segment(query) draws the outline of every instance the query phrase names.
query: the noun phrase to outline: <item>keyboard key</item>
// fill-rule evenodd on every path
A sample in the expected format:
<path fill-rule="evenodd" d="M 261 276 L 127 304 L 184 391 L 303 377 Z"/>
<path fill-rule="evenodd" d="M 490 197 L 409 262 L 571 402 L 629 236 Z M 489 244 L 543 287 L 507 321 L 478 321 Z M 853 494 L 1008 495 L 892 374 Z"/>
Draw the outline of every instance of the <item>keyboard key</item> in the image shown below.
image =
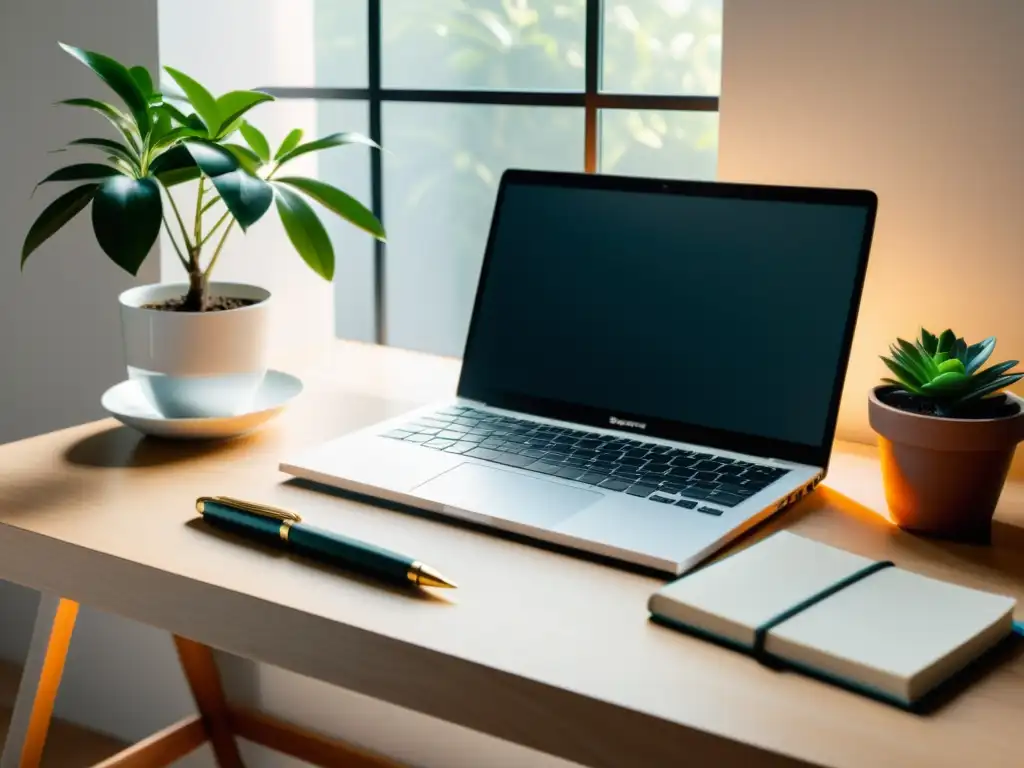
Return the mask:
<path fill-rule="evenodd" d="M 670 471 L 671 467 L 669 464 L 663 463 L 650 462 L 643 467 L 644 474 L 664 474 Z"/>
<path fill-rule="evenodd" d="M 692 471 L 687 469 L 673 468 L 667 473 L 666 477 L 673 478 L 683 481 L 689 481 L 694 477 L 695 473 Z"/>
<path fill-rule="evenodd" d="M 627 494 L 640 497 L 647 497 L 653 493 L 658 489 L 654 486 L 650 485 L 642 485 L 638 484 L 630 487 L 626 490 Z"/>
<path fill-rule="evenodd" d="M 731 507 L 743 502 L 745 499 L 741 496 L 730 493 L 719 491 L 715 491 L 709 496 L 707 500 L 724 506 Z"/>
<path fill-rule="evenodd" d="M 570 446 L 574 444 L 575 440 L 565 435 L 556 435 L 552 437 L 552 442 L 557 443 L 555 444 L 566 446 Z"/>
<path fill-rule="evenodd" d="M 715 482 L 718 478 L 717 473 L 708 471 L 697 471 L 692 478 L 695 481 Z"/>
<path fill-rule="evenodd" d="M 477 447 L 467 452 L 464 455 L 487 460 L 492 460 L 501 454 L 497 451 L 486 448 Z"/>
<path fill-rule="evenodd" d="M 503 452 L 493 460 L 495 463 L 517 467 L 525 467 L 535 462 L 534 458 Z"/>
<path fill-rule="evenodd" d="M 675 505 L 688 509 L 693 509 L 697 507 L 697 502 L 689 499 L 681 499 L 677 501 L 676 500 Z"/>
<path fill-rule="evenodd" d="M 546 455 L 547 451 L 531 448 L 527 448 L 520 451 L 521 455 L 528 456 L 535 458 L 540 458 Z"/>
<path fill-rule="evenodd" d="M 639 473 L 633 471 L 633 469 L 629 467 L 616 467 L 611 472 L 612 475 L 625 479 L 634 480 L 639 480 L 641 476 Z"/>
<path fill-rule="evenodd" d="M 593 485 L 597 485 L 610 478 L 605 475 L 593 472 L 587 472 L 577 478 L 578 481 Z"/>
<path fill-rule="evenodd" d="M 505 443 L 505 440 L 501 438 L 487 438 L 480 443 L 481 447 L 488 448 L 497 448 L 501 446 Z"/>
<path fill-rule="evenodd" d="M 684 486 L 670 483 L 663 482 L 659 485 L 659 489 L 667 493 L 676 494 L 681 493 Z"/>
<path fill-rule="evenodd" d="M 719 461 L 700 460 L 692 468 L 698 471 L 705 471 L 716 472 L 722 465 Z"/>
<path fill-rule="evenodd" d="M 435 438 L 423 444 L 426 447 L 438 449 L 442 449 L 447 448 L 455 444 L 455 440 Z"/>
<path fill-rule="evenodd" d="M 697 511 L 710 515 L 715 516 L 721 516 L 723 513 L 723 511 L 709 506 L 704 505 L 697 508 Z"/>
<path fill-rule="evenodd" d="M 476 444 L 469 442 L 458 442 L 453 445 L 443 450 L 447 452 L 458 454 L 462 454 L 477 447 Z"/>
<path fill-rule="evenodd" d="M 435 436 L 439 434 L 442 430 L 440 428 L 420 427 L 416 433 L 431 436 Z"/>
<path fill-rule="evenodd" d="M 586 473 L 584 469 L 570 466 L 559 469 L 555 474 L 555 476 L 574 480 L 577 479 Z"/>
<path fill-rule="evenodd" d="M 446 427 L 449 422 L 446 420 L 428 417 L 421 417 L 415 422 L 425 427 L 434 427 L 441 428 Z"/>
<path fill-rule="evenodd" d="M 562 460 L 568 458 L 568 454 L 566 453 L 554 451 L 549 451 L 545 458 L 552 460 Z"/>
<path fill-rule="evenodd" d="M 577 467 L 583 467 L 587 465 L 587 460 L 574 456 L 570 456 L 560 462 L 565 465 Z"/>
<path fill-rule="evenodd" d="M 511 442 L 529 445 L 530 439 L 524 435 L 515 433 L 506 434 L 503 439 Z"/>
<path fill-rule="evenodd" d="M 469 431 L 470 427 L 464 426 L 457 424 L 453 424 L 447 425 L 446 430 L 460 433 L 465 433 Z"/>
<path fill-rule="evenodd" d="M 723 465 L 719 470 L 719 474 L 724 477 L 727 476 L 736 477 L 740 475 L 744 470 L 732 464 Z"/>
<path fill-rule="evenodd" d="M 616 479 L 608 479 L 601 483 L 600 483 L 598 487 L 614 491 L 623 491 L 630 487 L 630 483 L 621 481 Z"/>
<path fill-rule="evenodd" d="M 395 429 L 388 432 L 382 436 L 385 437 L 395 439 L 403 439 L 408 437 L 413 433 L 409 431 L 399 429 Z"/>
<path fill-rule="evenodd" d="M 639 467 L 646 463 L 644 459 L 631 455 L 627 455 L 620 460 L 621 464 L 635 467 Z"/>
<path fill-rule="evenodd" d="M 726 482 L 720 482 L 718 485 L 718 490 L 739 495 L 745 497 L 753 495 L 754 489 Z"/>
<path fill-rule="evenodd" d="M 628 457 L 640 457 L 645 456 L 648 452 L 647 447 L 632 447 L 625 451 L 625 455 Z"/>
<path fill-rule="evenodd" d="M 581 449 L 592 450 L 596 450 L 601 444 L 599 440 L 593 439 L 587 439 L 585 438 L 578 441 L 577 447 Z"/>
<path fill-rule="evenodd" d="M 701 500 L 707 500 L 712 491 L 691 487 L 686 487 L 681 491 L 682 495 L 691 498 Z"/>
<path fill-rule="evenodd" d="M 443 439 L 448 439 L 459 440 L 463 436 L 464 432 L 453 431 L 449 430 L 444 430 L 439 433 L 436 437 Z"/>
<path fill-rule="evenodd" d="M 539 473 L 552 475 L 557 473 L 562 468 L 560 465 L 556 464 L 547 463 L 543 461 L 535 461 L 535 462 L 527 466 L 526 469 Z"/>
<path fill-rule="evenodd" d="M 425 434 L 421 433 L 419 434 L 414 434 L 405 439 L 405 442 L 414 443 L 425 443 L 433 439 L 433 435 Z"/>
<path fill-rule="evenodd" d="M 653 493 L 649 498 L 649 500 L 655 501 L 666 504 L 674 504 L 676 500 L 674 498 L 657 493 Z"/>
<path fill-rule="evenodd" d="M 597 451 L 586 449 L 577 448 L 577 449 L 573 451 L 572 456 L 582 458 L 586 458 L 591 459 L 595 458 L 599 455 Z"/>
<path fill-rule="evenodd" d="M 471 442 L 475 444 L 482 442 L 486 438 L 480 435 L 476 435 L 469 433 L 460 436 L 460 440 L 466 442 Z"/>
<path fill-rule="evenodd" d="M 615 465 L 613 463 L 602 460 L 594 460 L 589 462 L 589 466 L 599 471 L 605 471 L 609 474 Z"/>

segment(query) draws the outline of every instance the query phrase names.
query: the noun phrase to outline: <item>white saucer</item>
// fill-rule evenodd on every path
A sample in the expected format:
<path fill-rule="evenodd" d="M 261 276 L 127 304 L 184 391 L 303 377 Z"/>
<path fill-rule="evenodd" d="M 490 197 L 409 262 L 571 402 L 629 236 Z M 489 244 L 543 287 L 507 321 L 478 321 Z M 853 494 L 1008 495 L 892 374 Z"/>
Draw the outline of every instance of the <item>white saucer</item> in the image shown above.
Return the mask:
<path fill-rule="evenodd" d="M 303 390 L 302 382 L 296 377 L 280 371 L 269 370 L 256 395 L 252 407 L 248 412 L 234 416 L 207 418 L 167 418 L 160 415 L 144 396 L 138 382 L 127 380 L 112 387 L 104 393 L 101 402 L 106 411 L 122 423 L 147 435 L 176 439 L 220 439 L 238 436 L 251 431 L 276 416 Z"/>

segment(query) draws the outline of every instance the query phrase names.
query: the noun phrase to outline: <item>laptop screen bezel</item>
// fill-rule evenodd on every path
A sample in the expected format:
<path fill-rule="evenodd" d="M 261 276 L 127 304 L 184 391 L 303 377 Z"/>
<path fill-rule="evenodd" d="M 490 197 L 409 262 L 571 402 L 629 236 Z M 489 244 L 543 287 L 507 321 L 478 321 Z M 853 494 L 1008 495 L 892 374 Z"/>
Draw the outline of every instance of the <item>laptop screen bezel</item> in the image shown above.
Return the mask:
<path fill-rule="evenodd" d="M 503 174 L 498 191 L 464 352 L 465 356 L 457 391 L 458 396 L 494 407 L 573 423 L 704 446 L 749 455 L 784 460 L 823 468 L 827 466 L 835 433 L 838 411 L 863 289 L 877 209 L 877 196 L 872 191 L 637 178 L 590 174 L 509 169 Z M 507 189 L 514 185 L 602 189 L 618 191 L 850 206 L 866 209 L 866 221 L 858 260 L 855 283 L 843 333 L 840 361 L 832 387 L 823 437 L 819 444 L 810 445 L 685 423 L 646 414 L 615 411 L 497 390 L 474 390 L 467 381 L 466 373 L 474 363 L 470 357 L 495 246 L 496 235 Z M 612 423 L 612 419 L 644 425 L 642 429 Z"/>

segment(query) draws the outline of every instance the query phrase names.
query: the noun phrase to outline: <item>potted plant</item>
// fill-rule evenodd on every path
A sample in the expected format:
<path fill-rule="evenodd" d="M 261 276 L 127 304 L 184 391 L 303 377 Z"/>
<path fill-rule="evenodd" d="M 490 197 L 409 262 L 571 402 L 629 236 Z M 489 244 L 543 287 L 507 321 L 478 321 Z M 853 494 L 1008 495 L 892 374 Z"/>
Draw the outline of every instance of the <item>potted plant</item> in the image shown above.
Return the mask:
<path fill-rule="evenodd" d="M 1024 374 L 1009 372 L 1019 363 L 1013 359 L 981 369 L 994 350 L 996 340 L 993 336 L 970 346 L 949 329 L 937 336 L 924 329 L 914 344 L 899 338 L 883 361 L 895 376 L 869 394 L 869 421 L 879 436 L 882 470 L 887 501 L 896 524 L 908 530 L 967 541 L 989 541 L 990 525 L 1017 443 L 1024 438 L 1024 410 L 1021 398 L 1002 389 L 1021 379 Z"/>
<path fill-rule="evenodd" d="M 90 68 L 123 102 L 126 109 L 93 98 L 71 98 L 59 104 L 90 110 L 107 119 L 116 137 L 84 137 L 71 142 L 68 148 L 100 151 L 104 161 L 75 163 L 53 172 L 39 183 L 79 182 L 45 208 L 28 231 L 21 254 L 22 269 L 33 252 L 90 204 L 93 230 L 101 249 L 118 266 L 135 276 L 164 226 L 188 278 L 188 284 L 149 285 L 131 289 L 120 296 L 122 324 L 129 377 L 139 380 L 153 405 L 166 417 L 225 416 L 243 411 L 266 374 L 266 328 L 270 293 L 259 286 L 210 283 L 210 275 L 234 226 L 246 231 L 274 205 L 295 251 L 319 276 L 332 280 L 336 258 L 326 230 L 307 198 L 381 240 L 386 236 L 382 225 L 366 207 L 338 188 L 321 181 L 281 173 L 293 159 L 309 153 L 356 143 L 378 148 L 372 140 L 355 133 L 337 133 L 304 143 L 302 130 L 293 129 L 273 152 L 265 136 L 245 118 L 251 109 L 274 98 L 258 91 L 231 91 L 216 98 L 196 80 L 171 67 L 164 68 L 181 92 L 159 91 L 145 67 L 128 67 L 105 55 L 61 44 L 66 52 Z M 171 190 L 187 182 L 197 185 L 194 210 L 183 213 Z"/>

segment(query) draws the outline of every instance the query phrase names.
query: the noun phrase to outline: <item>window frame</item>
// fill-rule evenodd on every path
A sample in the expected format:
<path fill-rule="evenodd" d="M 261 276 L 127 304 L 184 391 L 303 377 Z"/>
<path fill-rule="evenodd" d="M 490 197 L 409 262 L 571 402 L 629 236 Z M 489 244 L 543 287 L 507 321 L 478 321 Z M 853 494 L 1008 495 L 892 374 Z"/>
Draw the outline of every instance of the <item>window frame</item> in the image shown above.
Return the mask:
<path fill-rule="evenodd" d="M 367 103 L 369 116 L 369 137 L 380 145 L 382 141 L 382 122 L 383 104 L 387 102 L 584 108 L 584 172 L 598 173 L 599 157 L 599 114 L 606 109 L 658 110 L 688 112 L 719 112 L 719 96 L 608 93 L 601 90 L 602 13 L 604 0 L 586 0 L 585 17 L 584 91 L 560 91 L 385 88 L 381 82 L 382 52 L 382 0 L 367 0 L 367 32 L 368 82 L 366 87 L 268 87 L 261 89 L 280 99 L 345 100 Z M 386 243 L 374 240 L 373 293 L 374 339 L 377 344 L 387 344 L 385 267 Z M 384 222 L 384 196 L 383 161 L 380 151 L 370 154 L 371 211 Z"/>

